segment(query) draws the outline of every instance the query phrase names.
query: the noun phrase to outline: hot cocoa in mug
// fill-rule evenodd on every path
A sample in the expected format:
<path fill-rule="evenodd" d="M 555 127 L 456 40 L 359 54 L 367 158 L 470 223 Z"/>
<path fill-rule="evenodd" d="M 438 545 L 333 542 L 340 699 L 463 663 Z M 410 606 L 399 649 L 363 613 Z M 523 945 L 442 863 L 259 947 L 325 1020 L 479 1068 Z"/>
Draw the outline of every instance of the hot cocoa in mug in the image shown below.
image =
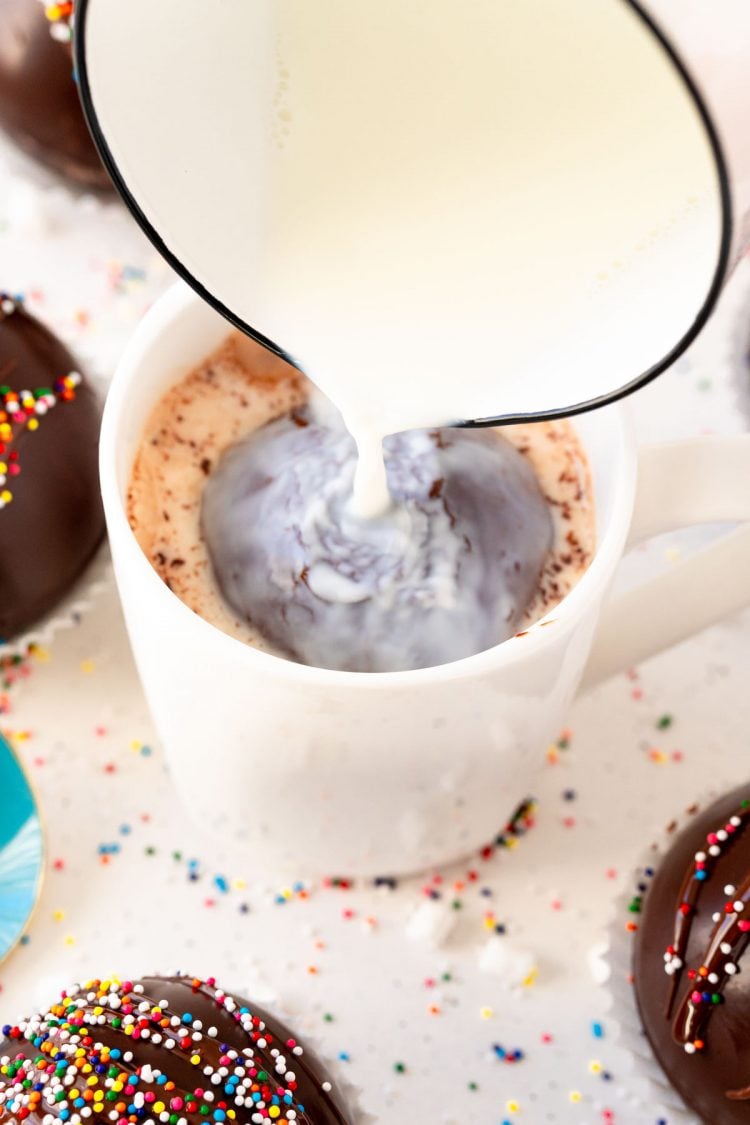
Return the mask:
<path fill-rule="evenodd" d="M 227 347 L 227 322 L 180 283 L 155 304 L 137 330 L 119 366 L 105 409 L 101 446 L 102 487 L 117 581 L 144 690 L 173 771 L 175 788 L 199 823 L 247 851 L 247 863 L 256 870 L 375 875 L 413 871 L 457 858 L 492 839 L 518 800 L 529 793 L 549 741 L 556 736 L 585 670 L 589 682 L 645 657 L 747 602 L 750 531 L 742 527 L 700 554 L 605 606 L 617 563 L 628 545 L 666 529 L 693 523 L 750 519 L 750 503 L 744 483 L 750 464 L 747 436 L 702 439 L 636 450 L 626 406 L 616 405 L 577 419 L 560 444 L 573 458 L 596 529 L 592 554 L 560 601 L 539 606 L 540 615 L 499 643 L 447 663 L 401 671 L 352 671 L 317 667 L 280 653 L 247 629 L 218 591 L 200 532 L 201 496 L 222 461 L 220 446 L 261 432 L 257 423 L 299 408 L 304 387 L 293 372 L 279 373 L 276 361 L 240 344 L 241 362 L 227 362 L 228 383 L 214 399 L 182 403 Z M 147 510 L 165 485 L 163 460 L 171 441 L 194 466 L 183 478 L 186 494 L 149 518 Z M 235 409 L 236 380 L 258 384 L 265 413 L 260 417 Z M 168 439 L 153 462 L 154 480 L 142 482 L 145 442 L 162 428 Z M 552 463 L 541 423 L 542 454 L 531 476 L 543 494 L 550 495 L 544 472 Z M 204 423 L 213 435 L 213 457 L 194 456 L 189 443 L 206 441 Z M 186 524 L 167 540 L 165 528 L 182 504 Z M 192 404 L 197 428 L 181 429 Z M 531 469 L 530 449 L 519 455 Z M 140 480 L 140 508 L 132 487 Z M 210 401 L 221 416 L 211 420 Z"/>

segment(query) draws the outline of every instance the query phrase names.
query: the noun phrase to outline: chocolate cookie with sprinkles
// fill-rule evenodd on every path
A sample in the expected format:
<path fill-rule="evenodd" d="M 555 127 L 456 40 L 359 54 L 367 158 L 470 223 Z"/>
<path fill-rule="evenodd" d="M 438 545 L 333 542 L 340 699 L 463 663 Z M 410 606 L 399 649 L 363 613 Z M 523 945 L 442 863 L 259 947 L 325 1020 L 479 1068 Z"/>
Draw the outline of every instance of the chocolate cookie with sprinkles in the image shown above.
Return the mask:
<path fill-rule="evenodd" d="M 26 312 L 19 300 L 0 293 L 0 645 L 22 634 L 53 609 L 81 575 L 104 537 L 104 519 L 98 480 L 98 445 L 100 409 L 97 397 L 65 346 L 42 324 Z"/>
<path fill-rule="evenodd" d="M 3 0 L 0 4 L 0 126 L 18 146 L 38 161 L 79 188 L 99 192 L 112 190 L 112 185 L 93 144 L 80 105 L 71 49 L 75 6 L 72 0 Z"/>
<path fill-rule="evenodd" d="M 13 1125 L 28 1119 L 41 1125 L 110 1123 L 122 1125 L 352 1125 L 353 1119 L 323 1066 L 282 1023 L 255 1004 L 223 991 L 214 980 L 175 975 L 148 977 L 139 981 L 93 980 L 66 991 L 48 1011 L 2 1029 L 4 1041 L 0 1046 L 0 1124 Z"/>
<path fill-rule="evenodd" d="M 710 1125 L 739 1125 L 750 1122 L 750 967 L 746 958 L 750 937 L 750 786 L 744 785 L 703 809 L 689 810 L 689 819 L 664 855 L 644 872 L 643 890 L 636 903 L 641 914 L 634 928 L 633 980 L 640 1019 L 659 1065 L 687 1105 Z"/>

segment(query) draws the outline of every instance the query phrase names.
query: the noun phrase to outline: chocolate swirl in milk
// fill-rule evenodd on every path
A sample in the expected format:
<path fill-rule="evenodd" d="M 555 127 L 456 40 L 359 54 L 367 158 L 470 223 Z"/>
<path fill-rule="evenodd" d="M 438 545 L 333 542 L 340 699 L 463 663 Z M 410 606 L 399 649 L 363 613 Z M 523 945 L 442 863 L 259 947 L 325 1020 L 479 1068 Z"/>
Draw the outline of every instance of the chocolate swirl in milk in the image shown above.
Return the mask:
<path fill-rule="evenodd" d="M 492 646 L 541 617 L 571 589 L 588 563 L 594 544 L 593 507 L 587 462 L 568 423 L 519 426 L 500 431 L 415 431 L 388 439 L 384 448 L 394 506 L 383 519 L 361 520 L 349 507 L 356 461 L 353 443 L 331 406 L 312 406 L 310 385 L 298 372 L 248 340 L 235 336 L 165 395 L 150 419 L 132 472 L 127 511 L 138 540 L 160 575 L 187 605 L 223 630 L 261 649 L 318 666 L 373 671 L 421 667 L 453 660 Z"/>

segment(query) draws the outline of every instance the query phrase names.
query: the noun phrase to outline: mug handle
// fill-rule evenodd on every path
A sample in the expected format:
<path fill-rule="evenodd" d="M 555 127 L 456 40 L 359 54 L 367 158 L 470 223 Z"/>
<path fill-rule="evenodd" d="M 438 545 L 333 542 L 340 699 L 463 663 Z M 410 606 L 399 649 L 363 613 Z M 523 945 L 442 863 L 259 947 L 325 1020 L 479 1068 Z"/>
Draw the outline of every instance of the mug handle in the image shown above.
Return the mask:
<path fill-rule="evenodd" d="M 584 689 L 636 664 L 750 604 L 750 525 L 733 530 L 680 564 L 605 603 L 582 683 Z M 705 523 L 750 521 L 750 433 L 725 437 L 704 437 L 642 447 L 638 455 L 638 479 L 633 517 L 626 550 L 663 532 Z"/>

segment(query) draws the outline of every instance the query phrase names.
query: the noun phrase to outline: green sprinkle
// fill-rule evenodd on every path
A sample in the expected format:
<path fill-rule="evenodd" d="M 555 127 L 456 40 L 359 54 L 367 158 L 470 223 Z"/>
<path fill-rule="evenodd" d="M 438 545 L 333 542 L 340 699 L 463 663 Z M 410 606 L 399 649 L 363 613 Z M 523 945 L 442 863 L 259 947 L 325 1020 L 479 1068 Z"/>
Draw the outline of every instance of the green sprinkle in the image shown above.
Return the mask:
<path fill-rule="evenodd" d="M 406 1065 L 402 1062 L 396 1062 L 393 1066 L 394 1072 L 401 1074 L 405 1073 L 406 1069 Z"/>
<path fill-rule="evenodd" d="M 656 724 L 657 729 L 661 730 L 665 730 L 671 727 L 673 723 L 673 716 L 670 714 L 663 714 L 658 720 Z"/>

